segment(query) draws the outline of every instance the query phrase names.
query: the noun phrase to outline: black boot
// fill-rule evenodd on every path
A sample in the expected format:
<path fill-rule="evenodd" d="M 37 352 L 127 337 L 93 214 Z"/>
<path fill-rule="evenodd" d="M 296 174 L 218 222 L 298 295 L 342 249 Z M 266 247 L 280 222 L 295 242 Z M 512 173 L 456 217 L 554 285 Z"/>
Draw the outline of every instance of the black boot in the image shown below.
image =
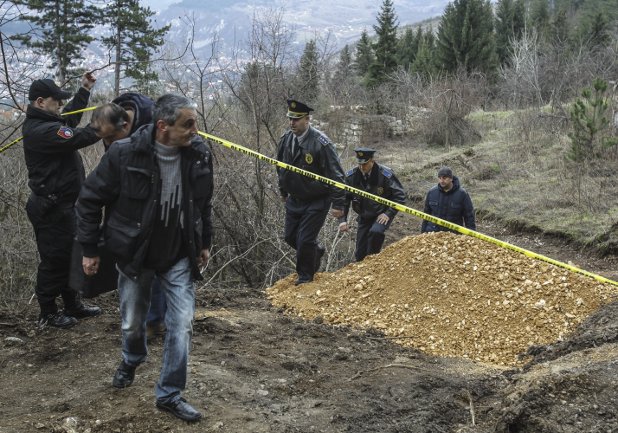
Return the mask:
<path fill-rule="evenodd" d="M 51 313 L 41 313 L 39 317 L 39 323 L 38 321 L 40 327 L 50 326 L 60 328 L 69 328 L 77 324 L 77 318 L 73 317 L 62 312 L 53 312 Z"/>
<path fill-rule="evenodd" d="M 113 378 L 112 385 L 117 388 L 125 388 L 131 385 L 134 379 L 135 375 L 135 371 L 136 367 L 126 364 L 123 359 L 117 369 Z"/>
<path fill-rule="evenodd" d="M 102 311 L 100 307 L 96 306 L 92 306 L 79 302 L 76 307 L 70 308 L 65 308 L 65 313 L 70 316 L 77 318 L 83 318 L 96 316 L 100 315 Z"/>

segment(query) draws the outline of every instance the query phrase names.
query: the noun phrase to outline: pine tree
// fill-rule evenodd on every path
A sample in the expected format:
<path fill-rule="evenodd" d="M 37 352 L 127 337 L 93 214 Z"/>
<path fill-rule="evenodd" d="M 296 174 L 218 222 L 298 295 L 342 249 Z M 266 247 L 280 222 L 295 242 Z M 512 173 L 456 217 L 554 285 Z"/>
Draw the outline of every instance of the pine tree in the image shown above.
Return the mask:
<path fill-rule="evenodd" d="M 98 9 L 90 3 L 83 0 L 57 0 L 53 1 L 35 0 L 14 0 L 15 4 L 27 7 L 29 13 L 22 15 L 21 20 L 32 23 L 34 27 L 33 31 L 26 34 L 15 35 L 13 39 L 21 41 L 25 46 L 33 49 L 36 53 L 49 56 L 51 60 L 50 68 L 55 70 L 55 78 L 61 83 L 65 83 L 71 74 L 77 72 L 76 63 L 83 58 L 81 54 L 83 49 L 95 39 L 88 33 L 94 26 L 98 16 Z"/>
<path fill-rule="evenodd" d="M 507 63 L 511 47 L 512 41 L 520 38 L 525 28 L 525 8 L 523 0 L 499 0 L 496 9 L 496 49 L 499 60 L 501 64 Z"/>
<path fill-rule="evenodd" d="M 338 63 L 337 64 L 334 76 L 335 80 L 340 82 L 345 80 L 349 78 L 353 75 L 353 68 L 351 52 L 348 45 L 345 45 L 343 49 L 341 50 Z"/>
<path fill-rule="evenodd" d="M 422 37 L 419 42 L 418 50 L 411 68 L 411 72 L 419 75 L 423 79 L 427 81 L 436 75 L 437 71 L 433 54 L 435 49 L 435 39 L 431 27 Z"/>
<path fill-rule="evenodd" d="M 549 39 L 551 44 L 555 47 L 567 47 L 570 38 L 569 25 L 567 18 L 567 14 L 565 10 L 561 8 L 554 16 L 551 20 L 549 28 Z"/>
<path fill-rule="evenodd" d="M 112 34 L 107 37 L 102 38 L 102 42 L 113 52 L 115 68 L 114 93 L 118 95 L 120 91 L 120 82 L 123 71 L 125 76 L 136 80 L 138 89 L 148 94 L 152 90 L 150 86 L 158 78 L 152 67 L 151 61 L 153 53 L 164 44 L 164 37 L 170 27 L 169 25 L 155 30 L 150 19 L 155 13 L 148 8 L 140 6 L 139 0 L 114 0 L 104 8 L 103 13 L 105 22 L 110 25 Z"/>
<path fill-rule="evenodd" d="M 612 42 L 611 29 L 606 15 L 602 13 L 596 13 L 592 19 L 590 25 L 584 25 L 583 30 L 583 38 L 593 50 L 607 46 Z"/>
<path fill-rule="evenodd" d="M 301 82 L 300 94 L 302 95 L 303 101 L 309 104 L 314 104 L 317 100 L 319 93 L 319 64 L 317 48 L 315 40 L 311 40 L 306 44 L 300 61 L 299 72 L 300 84 Z"/>
<path fill-rule="evenodd" d="M 607 133 L 610 125 L 610 118 L 611 114 L 607 92 L 608 83 L 598 78 L 593 81 L 592 89 L 586 88 L 582 91 L 581 98 L 577 98 L 570 111 L 570 117 L 572 122 L 573 132 L 568 134 L 571 141 L 571 146 L 567 155 L 570 160 L 581 161 L 598 157 L 602 148 L 617 146 L 618 138 Z"/>
<path fill-rule="evenodd" d="M 416 57 L 420 41 L 422 37 L 422 30 L 419 25 L 416 34 L 412 28 L 407 28 L 398 43 L 397 54 L 397 63 L 406 70 L 409 70 Z"/>
<path fill-rule="evenodd" d="M 544 37 L 549 30 L 550 24 L 550 15 L 548 3 L 548 0 L 532 0 L 530 7 L 530 21 L 532 25 L 536 30 L 537 34 L 538 34 Z"/>
<path fill-rule="evenodd" d="M 355 76 L 352 59 L 351 50 L 347 44 L 340 52 L 339 60 L 336 66 L 335 72 L 333 75 L 333 81 L 332 92 L 334 99 L 337 104 L 341 104 L 349 101 L 355 81 Z"/>
<path fill-rule="evenodd" d="M 359 76 L 364 77 L 368 74 L 370 66 L 373 64 L 375 57 L 373 51 L 372 45 L 367 32 L 364 28 L 361 34 L 361 36 L 356 49 L 356 57 L 355 68 Z"/>
<path fill-rule="evenodd" d="M 494 72 L 497 65 L 493 27 L 493 12 L 489 0 L 456 0 L 448 4 L 440 22 L 437 39 L 437 59 L 441 68 L 450 74 L 461 68 L 467 71 L 480 71 L 490 74 Z"/>
<path fill-rule="evenodd" d="M 386 81 L 389 74 L 396 70 L 397 66 L 397 32 L 398 24 L 392 0 L 383 0 L 380 13 L 377 18 L 378 24 L 373 26 L 377 36 L 377 40 L 374 45 L 375 59 L 369 70 L 370 84 L 378 84 Z"/>

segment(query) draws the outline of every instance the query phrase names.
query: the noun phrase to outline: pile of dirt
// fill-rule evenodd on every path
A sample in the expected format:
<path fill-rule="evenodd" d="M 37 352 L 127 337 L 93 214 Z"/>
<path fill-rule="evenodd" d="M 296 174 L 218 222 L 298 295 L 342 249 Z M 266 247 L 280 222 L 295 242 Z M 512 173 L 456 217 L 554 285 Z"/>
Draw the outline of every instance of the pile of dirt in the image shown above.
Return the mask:
<path fill-rule="evenodd" d="M 331 274 L 319 273 L 313 283 L 294 286 L 295 274 L 283 279 L 266 291 L 274 305 L 285 308 L 304 318 L 323 320 L 329 323 L 377 329 L 400 344 L 413 347 L 434 355 L 462 357 L 478 361 L 507 366 L 522 365 L 526 359 L 522 355 L 528 347 L 562 340 L 595 310 L 615 299 L 616 287 L 595 280 L 471 237 L 442 232 L 404 238 L 383 250 L 380 254 L 367 257 L 363 262 L 351 264 Z"/>

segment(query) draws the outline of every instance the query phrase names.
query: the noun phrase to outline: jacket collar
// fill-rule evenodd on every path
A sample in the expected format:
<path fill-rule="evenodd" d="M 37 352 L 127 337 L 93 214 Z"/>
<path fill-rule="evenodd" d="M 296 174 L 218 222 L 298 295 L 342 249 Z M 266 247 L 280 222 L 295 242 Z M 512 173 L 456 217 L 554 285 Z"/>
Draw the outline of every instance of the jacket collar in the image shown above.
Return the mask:
<path fill-rule="evenodd" d="M 26 112 L 26 117 L 29 118 L 38 119 L 46 121 L 52 121 L 56 122 L 59 121 L 63 122 L 64 121 L 62 117 L 45 111 L 33 106 L 34 105 L 28 104 Z"/>
<path fill-rule="evenodd" d="M 131 141 L 135 140 L 136 144 L 136 151 L 154 154 L 155 132 L 155 125 L 151 123 L 141 127 L 130 137 Z M 192 141 L 190 147 L 181 148 L 181 155 L 188 155 L 196 158 L 205 153 L 198 149 L 198 145 L 202 143 L 202 140 L 197 135 Z"/>
<path fill-rule="evenodd" d="M 377 185 L 378 183 L 378 178 L 380 170 L 378 163 L 374 161 L 374 164 L 369 175 L 369 184 L 372 185 Z M 356 167 L 358 179 L 363 179 L 364 175 L 358 166 Z"/>

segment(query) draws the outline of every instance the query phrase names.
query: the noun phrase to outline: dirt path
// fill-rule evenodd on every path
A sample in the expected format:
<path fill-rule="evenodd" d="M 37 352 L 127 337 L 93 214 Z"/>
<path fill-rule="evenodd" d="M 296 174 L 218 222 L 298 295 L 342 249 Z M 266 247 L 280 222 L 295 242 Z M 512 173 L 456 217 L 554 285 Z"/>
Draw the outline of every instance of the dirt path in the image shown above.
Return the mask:
<path fill-rule="evenodd" d="M 618 308 L 612 304 L 591 317 L 571 339 L 551 347 L 536 347 L 531 353 L 538 362 L 521 369 L 507 369 L 457 358 L 434 357 L 395 344 L 379 334 L 298 319 L 270 306 L 263 293 L 248 289 L 220 291 L 212 288 L 199 291 L 187 399 L 203 411 L 206 419 L 192 426 L 154 409 L 153 390 L 159 369 L 162 340 L 151 343 L 151 360 L 139 368 L 133 387 L 120 391 L 111 387 L 111 377 L 119 360 L 119 316 L 115 294 L 106 294 L 98 300 L 106 314 L 83 322 L 71 330 L 36 329 L 34 307 L 23 318 L 0 314 L 0 387 L 4 393 L 0 409 L 0 433 L 53 432 L 57 433 L 114 432 L 356 432 L 618 432 L 614 403 L 618 400 Z M 484 232 L 513 242 L 558 259 L 569 260 L 586 269 L 616 279 L 616 259 L 600 259 L 572 249 L 568 245 L 538 236 L 516 236 L 485 225 Z"/>

